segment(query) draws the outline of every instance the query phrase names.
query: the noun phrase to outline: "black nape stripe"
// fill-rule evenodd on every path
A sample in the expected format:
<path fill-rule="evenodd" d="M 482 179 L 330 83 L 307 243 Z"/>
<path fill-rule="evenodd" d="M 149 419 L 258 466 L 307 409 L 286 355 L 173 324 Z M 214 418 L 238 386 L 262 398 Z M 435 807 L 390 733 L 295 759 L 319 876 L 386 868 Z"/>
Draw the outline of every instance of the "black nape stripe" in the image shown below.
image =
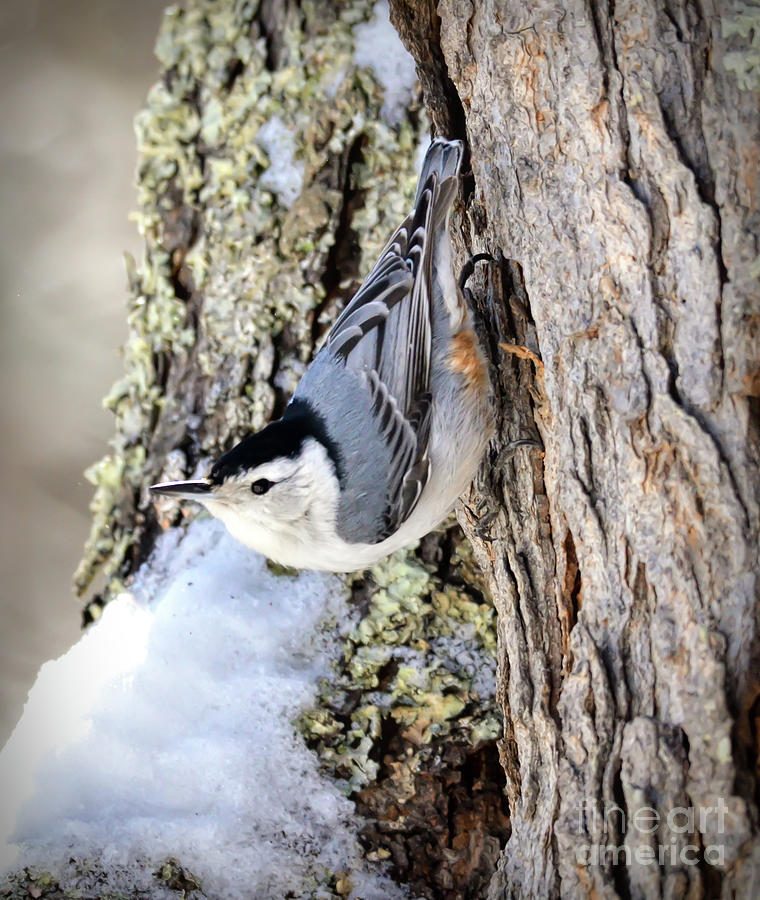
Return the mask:
<path fill-rule="evenodd" d="M 303 430 L 304 436 L 312 436 L 323 445 L 335 468 L 339 483 L 343 484 L 345 475 L 342 455 L 338 446 L 330 435 L 326 427 L 325 420 L 317 413 L 309 402 L 299 398 L 295 398 L 290 402 L 280 422 L 294 422 Z"/>
<path fill-rule="evenodd" d="M 209 478 L 215 484 L 220 484 L 226 479 L 240 474 L 281 456 L 295 457 L 300 451 L 305 439 L 311 437 L 319 441 L 324 447 L 335 468 L 338 479 L 342 485 L 344 476 L 341 453 L 328 433 L 324 421 L 307 401 L 295 398 L 288 406 L 281 419 L 269 424 L 261 431 L 247 437 L 218 459 L 212 468 Z"/>

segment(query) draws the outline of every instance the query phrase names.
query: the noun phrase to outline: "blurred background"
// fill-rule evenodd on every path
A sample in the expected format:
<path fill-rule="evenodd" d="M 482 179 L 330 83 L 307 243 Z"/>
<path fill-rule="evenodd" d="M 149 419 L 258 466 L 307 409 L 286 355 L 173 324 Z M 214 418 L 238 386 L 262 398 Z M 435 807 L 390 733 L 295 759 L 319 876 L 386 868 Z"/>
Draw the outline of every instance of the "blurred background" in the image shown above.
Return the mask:
<path fill-rule="evenodd" d="M 85 467 L 105 453 L 112 430 L 111 416 L 102 410 L 101 399 L 121 370 L 118 348 L 125 335 L 126 279 L 122 251 L 141 256 L 141 242 L 127 215 L 135 207 L 134 176 L 136 152 L 132 121 L 158 71 L 152 50 L 165 2 L 158 0 L 0 0 L 0 408 L 0 746 L 4 744 L 21 713 L 27 692 L 42 662 L 63 653 L 80 635 L 80 610 L 71 592 L 71 579 L 89 528 L 88 506 L 93 490 L 81 475 Z"/>

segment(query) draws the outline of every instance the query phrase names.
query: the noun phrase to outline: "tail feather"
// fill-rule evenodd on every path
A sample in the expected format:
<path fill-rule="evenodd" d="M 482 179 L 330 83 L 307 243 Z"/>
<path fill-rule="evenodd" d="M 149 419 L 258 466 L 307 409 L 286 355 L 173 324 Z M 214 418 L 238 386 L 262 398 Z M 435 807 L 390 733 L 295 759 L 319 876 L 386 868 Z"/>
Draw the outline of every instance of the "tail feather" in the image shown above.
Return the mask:
<path fill-rule="evenodd" d="M 450 141 L 443 138 L 436 138 L 431 142 L 424 159 L 418 184 L 415 200 L 415 209 L 418 205 L 422 194 L 429 182 L 430 178 L 434 172 L 437 176 L 438 191 L 435 198 L 433 218 L 435 226 L 445 217 L 456 193 L 458 182 L 458 177 L 465 148 L 460 140 Z"/>

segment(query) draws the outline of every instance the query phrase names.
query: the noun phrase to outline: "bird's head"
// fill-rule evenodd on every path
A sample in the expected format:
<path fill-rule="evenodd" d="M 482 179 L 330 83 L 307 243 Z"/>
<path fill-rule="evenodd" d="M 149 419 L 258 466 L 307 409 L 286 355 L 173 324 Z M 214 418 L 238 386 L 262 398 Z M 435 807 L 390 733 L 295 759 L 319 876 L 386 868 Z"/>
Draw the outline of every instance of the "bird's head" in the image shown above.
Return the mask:
<path fill-rule="evenodd" d="M 291 551 L 297 544 L 314 540 L 315 534 L 334 527 L 339 490 L 339 462 L 333 456 L 329 445 L 309 410 L 300 409 L 291 404 L 285 416 L 257 433 L 247 437 L 216 461 L 206 479 L 170 482 L 151 485 L 151 492 L 180 499 L 199 502 L 224 523 L 232 535 L 243 543 L 280 562 L 296 565 Z"/>

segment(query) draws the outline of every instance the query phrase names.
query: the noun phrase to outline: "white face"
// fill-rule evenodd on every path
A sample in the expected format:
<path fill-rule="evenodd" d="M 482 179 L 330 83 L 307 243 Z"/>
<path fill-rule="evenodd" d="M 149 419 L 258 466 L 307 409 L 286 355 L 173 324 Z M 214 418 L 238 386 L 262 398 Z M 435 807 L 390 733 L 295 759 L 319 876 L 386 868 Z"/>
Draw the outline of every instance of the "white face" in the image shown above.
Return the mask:
<path fill-rule="evenodd" d="M 246 545 L 280 562 L 298 566 L 298 545 L 313 544 L 334 531 L 339 486 L 333 468 L 323 447 L 314 439 L 307 439 L 297 457 L 281 457 L 227 480 L 209 495 L 197 497 L 211 514 L 223 521 L 232 535 Z"/>

